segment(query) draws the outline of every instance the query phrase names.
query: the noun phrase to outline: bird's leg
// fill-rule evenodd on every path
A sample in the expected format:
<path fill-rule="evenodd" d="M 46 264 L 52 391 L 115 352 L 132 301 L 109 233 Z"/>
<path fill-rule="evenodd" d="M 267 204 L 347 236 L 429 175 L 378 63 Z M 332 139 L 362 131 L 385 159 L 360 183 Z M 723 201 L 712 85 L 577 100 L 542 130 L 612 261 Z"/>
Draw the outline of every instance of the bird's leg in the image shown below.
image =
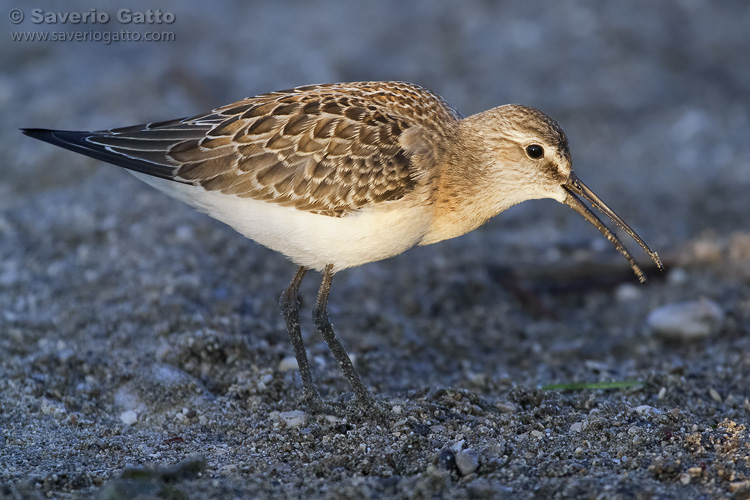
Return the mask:
<path fill-rule="evenodd" d="M 323 274 L 323 278 L 313 310 L 313 320 L 319 333 L 328 345 L 330 350 L 338 362 L 342 371 L 352 387 L 358 402 L 364 407 L 371 408 L 376 404 L 373 396 L 361 380 L 343 346 L 335 334 L 328 317 L 327 305 L 333 273 L 333 264 L 327 265 Z"/>
<path fill-rule="evenodd" d="M 281 295 L 279 301 L 279 305 L 284 316 L 290 339 L 294 349 L 299 371 L 303 385 L 303 400 L 305 404 L 315 409 L 322 407 L 322 402 L 318 392 L 314 384 L 300 329 L 299 309 L 298 294 L 299 288 L 307 270 L 304 266 L 300 267 L 287 288 Z"/>

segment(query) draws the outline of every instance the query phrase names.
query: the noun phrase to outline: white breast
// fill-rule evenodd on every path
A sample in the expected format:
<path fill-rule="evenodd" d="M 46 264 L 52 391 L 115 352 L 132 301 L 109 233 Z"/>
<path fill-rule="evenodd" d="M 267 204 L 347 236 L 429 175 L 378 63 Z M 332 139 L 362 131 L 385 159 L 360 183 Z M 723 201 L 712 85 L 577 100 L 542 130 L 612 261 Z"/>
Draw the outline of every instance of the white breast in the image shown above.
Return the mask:
<path fill-rule="evenodd" d="M 352 215 L 341 217 L 333 217 L 309 213 L 290 207 L 228 195 L 215 191 L 207 191 L 202 188 L 137 173 L 131 172 L 140 179 L 159 190 L 196 208 L 229 225 L 245 236 L 271 249 L 281 252 L 298 265 L 321 271 L 329 264 L 333 262 L 335 271 L 387 258 L 401 253 L 419 243 L 429 228 L 432 216 L 432 207 L 418 207 L 399 201 L 381 203 L 377 209 L 365 208 Z"/>

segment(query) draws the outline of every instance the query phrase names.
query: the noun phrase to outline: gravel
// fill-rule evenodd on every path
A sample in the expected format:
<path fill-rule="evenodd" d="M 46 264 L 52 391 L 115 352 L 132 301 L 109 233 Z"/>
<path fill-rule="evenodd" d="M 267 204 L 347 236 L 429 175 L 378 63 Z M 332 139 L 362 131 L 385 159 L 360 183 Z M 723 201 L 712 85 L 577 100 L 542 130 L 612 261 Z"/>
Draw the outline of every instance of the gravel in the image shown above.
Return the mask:
<path fill-rule="evenodd" d="M 31 7 L 60 12 L 60 2 L 7 2 L 0 51 L 0 141 L 0 498 L 651 498 L 750 498 L 750 227 L 747 220 L 750 173 L 745 145 L 750 131 L 750 66 L 744 64 L 750 4 L 743 1 L 625 2 L 434 1 L 350 3 L 333 2 L 128 2 L 125 9 L 173 11 L 176 21 L 168 25 L 33 24 Z M 660 273 L 638 252 L 650 281 L 640 287 L 625 262 L 591 226 L 565 207 L 549 200 L 523 203 L 466 236 L 335 275 L 330 316 L 364 380 L 377 395 L 382 415 L 364 415 L 351 404 L 351 392 L 309 318 L 318 278 L 313 274 L 302 284 L 302 328 L 318 387 L 335 411 L 314 416 L 299 404 L 302 390 L 276 300 L 296 269 L 281 257 L 155 191 L 119 169 L 22 137 L 18 127 L 99 129 L 191 115 L 257 93 L 311 83 L 370 79 L 403 79 L 432 88 L 467 114 L 512 101 L 537 106 L 555 117 L 567 131 L 577 174 L 630 223 L 664 259 L 668 271 Z M 175 31 L 174 42 L 8 42 L 12 30 L 82 31 Z M 654 335 L 652 313 L 682 304 L 676 334 Z M 107 11 L 114 18 L 119 7 L 70 0 L 65 11 Z M 9 21 L 15 7 L 27 15 L 20 25 Z"/>

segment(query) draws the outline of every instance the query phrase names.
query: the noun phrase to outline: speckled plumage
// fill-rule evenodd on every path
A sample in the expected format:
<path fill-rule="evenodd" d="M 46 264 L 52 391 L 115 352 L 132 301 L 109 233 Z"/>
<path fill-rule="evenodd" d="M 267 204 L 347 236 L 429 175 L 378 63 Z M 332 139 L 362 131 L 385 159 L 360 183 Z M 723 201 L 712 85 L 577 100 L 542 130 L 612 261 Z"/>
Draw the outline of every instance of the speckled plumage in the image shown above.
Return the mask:
<path fill-rule="evenodd" d="M 300 369 L 307 403 L 320 406 L 300 334 L 296 295 L 308 268 L 322 270 L 324 277 L 313 312 L 316 327 L 329 345 L 361 402 L 371 405 L 373 400 L 327 321 L 327 300 L 332 277 L 335 271 L 394 256 L 414 246 L 429 244 L 467 233 L 513 205 L 531 199 L 552 198 L 573 208 L 607 237 L 626 258 L 641 282 L 646 277 L 623 244 L 581 200 L 587 200 L 635 239 L 661 268 L 657 254 L 573 173 L 567 139 L 561 127 L 543 112 L 522 105 L 505 105 L 464 118 L 439 96 L 418 86 L 401 82 L 361 82 L 308 86 L 251 97 L 191 118 L 95 132 L 78 132 L 26 129 L 27 135 L 129 169 L 146 182 L 232 226 L 242 234 L 287 256 L 301 267 L 280 301 Z"/>
<path fill-rule="evenodd" d="M 203 187 L 207 190 L 274 203 L 328 216 L 342 216 L 366 205 L 399 199 L 413 189 L 422 172 L 414 168 L 412 156 L 419 151 L 436 151 L 446 139 L 445 129 L 430 127 L 430 123 L 458 122 L 459 114 L 437 95 L 414 85 L 397 82 L 360 82 L 347 84 L 314 85 L 270 93 L 241 100 L 203 115 L 171 121 L 90 133 L 84 140 L 89 146 L 106 148 L 112 162 L 127 158 L 142 160 L 145 164 L 141 172 Z M 404 132 L 416 127 L 425 132 L 417 143 L 403 139 Z"/>

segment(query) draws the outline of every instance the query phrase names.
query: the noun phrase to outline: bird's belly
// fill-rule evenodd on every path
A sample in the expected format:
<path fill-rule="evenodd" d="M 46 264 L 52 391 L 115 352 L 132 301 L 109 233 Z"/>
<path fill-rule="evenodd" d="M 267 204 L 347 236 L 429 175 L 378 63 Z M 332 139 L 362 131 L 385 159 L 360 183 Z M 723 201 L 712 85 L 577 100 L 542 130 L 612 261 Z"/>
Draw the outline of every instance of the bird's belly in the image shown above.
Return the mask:
<path fill-rule="evenodd" d="M 375 209 L 365 208 L 351 215 L 336 217 L 315 214 L 276 204 L 228 195 L 215 191 L 207 191 L 202 188 L 135 173 L 137 177 L 159 190 L 192 206 L 229 225 L 245 236 L 269 248 L 284 254 L 296 264 L 321 271 L 329 264 L 333 264 L 335 271 L 387 258 L 401 253 L 419 243 L 430 226 L 431 210 L 427 207 L 419 207 L 399 201 L 382 203 Z"/>

